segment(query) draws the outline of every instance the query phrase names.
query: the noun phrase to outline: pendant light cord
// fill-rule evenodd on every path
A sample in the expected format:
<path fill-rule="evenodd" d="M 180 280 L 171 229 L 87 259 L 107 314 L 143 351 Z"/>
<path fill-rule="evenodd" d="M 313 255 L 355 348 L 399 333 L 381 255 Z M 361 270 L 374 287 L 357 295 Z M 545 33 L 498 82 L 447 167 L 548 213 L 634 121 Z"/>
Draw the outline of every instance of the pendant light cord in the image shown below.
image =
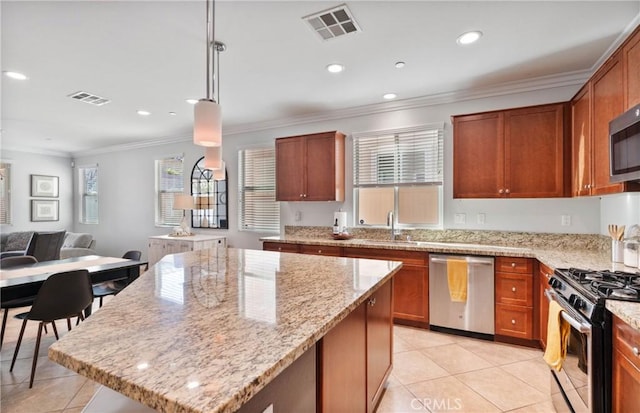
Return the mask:
<path fill-rule="evenodd" d="M 215 88 L 212 80 L 211 65 L 211 61 L 213 57 L 211 51 L 212 47 L 214 47 L 215 19 L 215 0 L 206 0 L 207 28 L 206 55 L 206 96 L 207 100 L 211 100 L 215 92 Z"/>

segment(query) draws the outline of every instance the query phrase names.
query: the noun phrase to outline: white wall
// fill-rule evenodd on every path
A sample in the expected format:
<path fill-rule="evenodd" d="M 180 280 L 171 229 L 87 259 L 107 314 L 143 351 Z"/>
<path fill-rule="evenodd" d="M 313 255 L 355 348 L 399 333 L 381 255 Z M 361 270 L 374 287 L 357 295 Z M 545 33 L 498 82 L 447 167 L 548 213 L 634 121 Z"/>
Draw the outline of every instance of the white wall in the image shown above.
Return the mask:
<path fill-rule="evenodd" d="M 6 232 L 34 230 L 41 231 L 50 231 L 63 229 L 70 230 L 73 226 L 73 195 L 71 158 L 62 156 L 54 156 L 3 150 L 0 156 L 3 162 L 11 163 L 11 224 L 1 226 L 0 231 Z M 31 174 L 59 176 L 59 198 L 30 197 L 30 190 Z M 48 222 L 31 222 L 31 215 L 30 203 L 31 199 L 59 199 L 59 220 Z"/>
<path fill-rule="evenodd" d="M 445 177 L 444 222 L 445 228 L 460 228 L 544 232 L 583 233 L 601 233 L 600 198 L 521 200 L 453 200 L 452 195 L 452 131 L 450 121 L 452 115 L 564 101 L 569 100 L 575 92 L 576 87 L 563 87 L 554 89 L 536 91 L 400 110 L 383 112 L 243 133 L 225 134 L 223 154 L 229 177 L 229 230 L 198 230 L 207 233 L 227 236 L 230 245 L 245 248 L 261 248 L 260 236 L 269 235 L 237 231 L 237 150 L 247 147 L 273 145 L 273 140 L 278 137 L 332 130 L 339 130 L 349 135 L 355 132 L 400 128 L 445 121 Z M 132 148 L 115 152 L 77 156 L 76 165 L 99 163 L 100 207 L 100 226 L 75 226 L 76 230 L 94 233 L 100 253 L 118 255 L 128 249 L 140 249 L 146 254 L 147 236 L 168 233 L 170 229 L 154 227 L 154 159 L 170 154 L 185 153 L 185 170 L 187 174 L 203 152 L 202 148 L 196 147 L 186 138 L 184 142 L 136 149 Z M 333 213 L 340 208 L 348 212 L 350 225 L 353 221 L 351 139 L 347 139 L 346 198 L 344 203 L 328 202 L 281 202 L 281 225 L 331 226 Z M 466 225 L 454 224 L 454 213 L 466 213 Z M 561 214 L 571 216 L 571 226 L 560 226 Z M 486 222 L 483 226 L 476 223 L 477 213 L 485 213 Z M 296 222 L 294 218 L 296 211 L 300 211 L 302 219 Z"/>

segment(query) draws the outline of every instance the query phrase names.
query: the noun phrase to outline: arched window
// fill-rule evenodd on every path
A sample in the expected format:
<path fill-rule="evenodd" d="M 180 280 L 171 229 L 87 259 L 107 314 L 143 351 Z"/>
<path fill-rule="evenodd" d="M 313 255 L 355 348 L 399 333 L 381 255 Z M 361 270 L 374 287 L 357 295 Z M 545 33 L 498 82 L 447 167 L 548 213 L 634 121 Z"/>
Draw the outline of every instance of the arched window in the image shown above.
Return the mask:
<path fill-rule="evenodd" d="M 201 157 L 195 164 L 192 170 L 191 179 L 191 193 L 195 200 L 195 208 L 191 211 L 192 217 L 191 228 L 213 228 L 228 229 L 227 188 L 227 176 L 225 168 L 225 180 L 215 180 L 212 171 L 204 168 L 204 157 Z"/>

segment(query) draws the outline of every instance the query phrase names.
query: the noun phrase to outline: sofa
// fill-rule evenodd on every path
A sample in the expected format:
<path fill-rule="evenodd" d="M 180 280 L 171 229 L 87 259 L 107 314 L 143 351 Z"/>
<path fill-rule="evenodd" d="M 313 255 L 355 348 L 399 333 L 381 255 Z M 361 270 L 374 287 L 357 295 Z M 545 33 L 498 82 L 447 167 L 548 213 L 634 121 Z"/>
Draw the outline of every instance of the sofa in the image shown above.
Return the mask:
<path fill-rule="evenodd" d="M 60 259 L 90 255 L 97 255 L 96 251 L 94 250 L 96 242 L 92 235 L 87 233 L 79 233 L 67 232 L 60 252 Z"/>
<path fill-rule="evenodd" d="M 60 259 L 90 255 L 95 255 L 95 241 L 92 235 L 87 233 L 79 233 L 67 232 L 60 250 Z M 0 236 L 0 249 L 1 257 L 16 255 L 22 255 L 27 248 L 34 231 L 16 231 L 18 232 L 2 233 Z"/>

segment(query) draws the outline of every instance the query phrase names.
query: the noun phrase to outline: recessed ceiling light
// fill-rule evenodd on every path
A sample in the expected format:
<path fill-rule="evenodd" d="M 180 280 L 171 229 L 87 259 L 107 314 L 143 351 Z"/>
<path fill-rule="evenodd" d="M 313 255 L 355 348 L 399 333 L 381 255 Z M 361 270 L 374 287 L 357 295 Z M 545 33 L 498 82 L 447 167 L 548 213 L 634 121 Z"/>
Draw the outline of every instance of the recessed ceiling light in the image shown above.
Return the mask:
<path fill-rule="evenodd" d="M 18 80 L 26 80 L 27 78 L 27 76 L 23 74 L 18 72 L 6 71 L 4 73 L 7 77 Z"/>
<path fill-rule="evenodd" d="M 405 67 L 406 63 L 402 61 L 399 61 L 395 63 L 395 67 L 399 69 Z"/>
<path fill-rule="evenodd" d="M 194 105 L 199 101 L 196 99 L 186 99 L 186 102 L 190 104 Z"/>
<path fill-rule="evenodd" d="M 342 72 L 345 68 L 344 65 L 336 63 L 331 63 L 333 64 L 329 64 L 326 68 L 330 73 L 338 73 Z"/>
<path fill-rule="evenodd" d="M 387 93 L 383 95 L 383 98 L 387 100 L 391 100 L 396 98 L 398 96 L 394 93 Z"/>
<path fill-rule="evenodd" d="M 457 38 L 456 42 L 461 45 L 466 45 L 471 44 L 479 40 L 482 35 L 482 31 L 472 31 L 464 33 Z"/>
<path fill-rule="evenodd" d="M 176 112 L 171 111 L 170 113 L 169 111 L 169 115 L 174 116 L 178 115 L 176 113 Z"/>
<path fill-rule="evenodd" d="M 151 113 L 149 111 L 143 110 L 138 110 L 137 113 L 138 114 L 142 116 L 149 116 Z"/>

